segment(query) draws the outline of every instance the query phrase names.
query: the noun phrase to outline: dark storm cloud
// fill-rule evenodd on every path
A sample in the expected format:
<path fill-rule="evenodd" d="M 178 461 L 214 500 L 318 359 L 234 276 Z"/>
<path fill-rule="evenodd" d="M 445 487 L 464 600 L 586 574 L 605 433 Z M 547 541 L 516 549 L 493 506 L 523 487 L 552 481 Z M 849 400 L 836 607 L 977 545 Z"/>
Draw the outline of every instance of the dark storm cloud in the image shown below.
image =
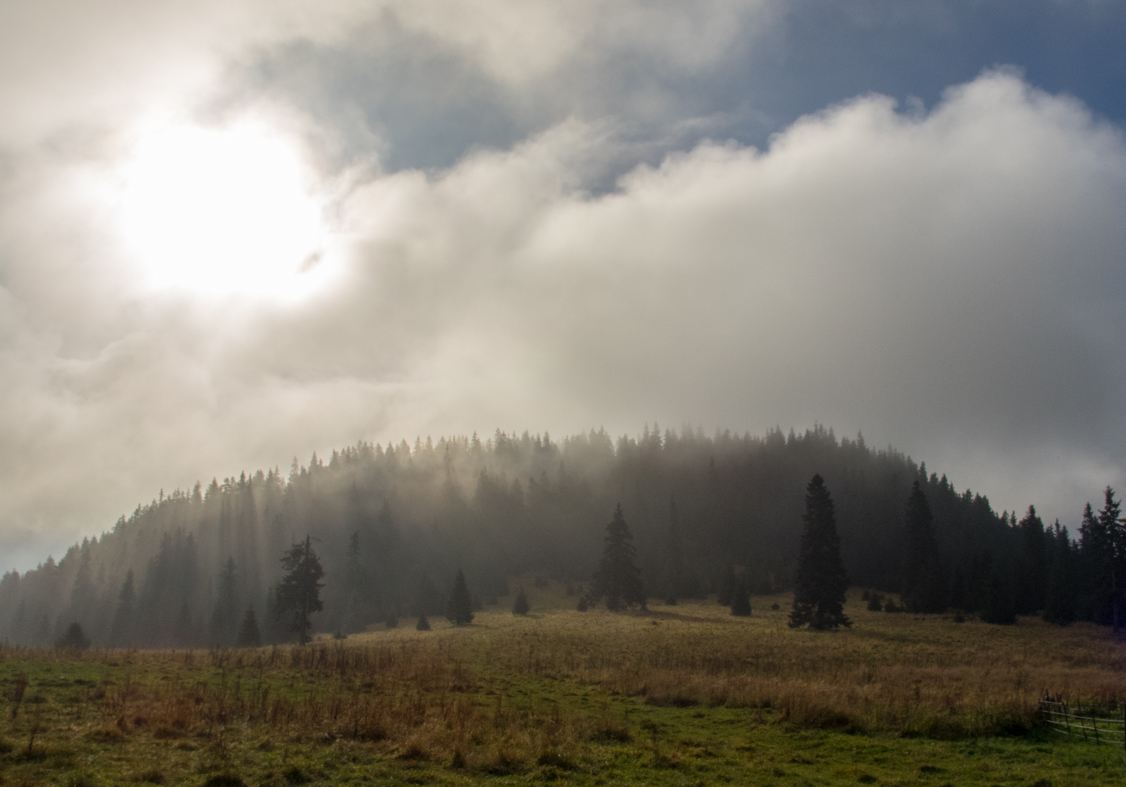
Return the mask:
<path fill-rule="evenodd" d="M 822 423 L 899 447 L 1010 509 L 1033 503 L 1069 522 L 1105 483 L 1126 483 L 1126 369 L 1122 357 L 1126 195 L 1122 59 L 1123 5 L 1112 3 L 1016 2 L 476 3 L 334 3 L 309 13 L 301 3 L 170 5 L 140 13 L 128 3 L 57 4 L 75 23 L 61 28 L 36 5 L 16 3 L 0 11 L 0 101 L 7 121 L 0 133 L 0 556 L 21 568 L 160 492 L 364 439 L 507 429 L 637 431 L 644 421 L 751 430 Z M 297 303 L 208 300 L 185 292 L 141 290 L 123 256 L 113 189 L 139 117 L 170 104 L 208 124 L 259 110 L 302 143 L 333 195 L 342 261 L 337 285 Z"/>

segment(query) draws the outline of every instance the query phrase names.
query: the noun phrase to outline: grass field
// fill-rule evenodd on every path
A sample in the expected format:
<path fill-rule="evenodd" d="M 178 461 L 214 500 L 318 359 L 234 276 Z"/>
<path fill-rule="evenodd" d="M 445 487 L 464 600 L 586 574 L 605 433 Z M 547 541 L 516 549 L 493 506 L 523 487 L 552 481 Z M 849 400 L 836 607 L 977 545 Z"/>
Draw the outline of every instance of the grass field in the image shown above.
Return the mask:
<path fill-rule="evenodd" d="M 851 630 L 826 633 L 792 631 L 785 626 L 788 598 L 754 598 L 754 616 L 738 620 L 714 603 L 684 603 L 629 615 L 577 611 L 557 587 L 528 587 L 533 613 L 514 617 L 504 606 L 479 613 L 472 626 L 456 629 L 435 620 L 429 633 L 406 626 L 293 648 L 234 651 L 92 651 L 77 653 L 0 648 L 0 688 L 7 703 L 0 728 L 0 786 L 148 784 L 222 785 L 542 783 L 609 784 L 1118 784 L 1126 782 L 1126 751 L 1053 734 L 1036 723 L 1036 702 L 1045 689 L 1120 716 L 1126 696 L 1126 652 L 1106 630 L 1083 625 L 1060 629 L 1029 618 L 1012 627 L 866 611 L 857 596 L 846 609 L 855 624 Z"/>

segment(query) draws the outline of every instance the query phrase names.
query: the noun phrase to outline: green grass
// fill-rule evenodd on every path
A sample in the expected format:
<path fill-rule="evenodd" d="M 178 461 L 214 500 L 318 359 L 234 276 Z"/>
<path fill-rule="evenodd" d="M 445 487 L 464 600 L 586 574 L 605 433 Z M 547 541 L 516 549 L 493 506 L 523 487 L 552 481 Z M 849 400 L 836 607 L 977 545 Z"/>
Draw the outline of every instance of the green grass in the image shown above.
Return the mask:
<path fill-rule="evenodd" d="M 61 652 L 0 649 L 0 785 L 139 785 L 466 784 L 925 784 L 1117 784 L 1126 782 L 1126 751 L 1055 734 L 1038 726 L 1029 711 L 1044 688 L 1112 709 L 1126 696 L 1119 645 L 1096 627 L 1051 628 L 1031 619 L 1006 629 L 943 618 L 869 613 L 857 602 L 848 605 L 854 629 L 822 635 L 785 628 L 785 599 L 755 598 L 752 619 L 733 619 L 714 602 L 655 607 L 649 614 L 576 613 L 558 588 L 525 584 L 534 612 L 525 618 L 506 613 L 511 598 L 460 630 L 434 620 L 435 630 L 422 634 L 404 626 L 306 647 L 234 652 Z M 27 677 L 22 700 L 14 703 L 21 676 Z"/>

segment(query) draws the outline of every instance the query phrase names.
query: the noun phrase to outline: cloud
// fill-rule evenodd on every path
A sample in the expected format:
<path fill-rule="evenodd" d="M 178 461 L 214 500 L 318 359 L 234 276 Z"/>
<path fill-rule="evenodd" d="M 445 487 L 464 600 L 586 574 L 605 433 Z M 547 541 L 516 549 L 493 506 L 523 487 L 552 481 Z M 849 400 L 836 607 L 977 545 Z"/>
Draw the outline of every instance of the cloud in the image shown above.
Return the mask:
<path fill-rule="evenodd" d="M 17 109 L 0 137 L 0 508 L 0 554 L 22 569 L 166 489 L 275 464 L 347 443 L 495 429 L 638 431 L 643 422 L 752 430 L 822 423 L 903 449 L 1009 509 L 1035 502 L 1047 515 L 1074 521 L 1083 501 L 1126 475 L 1121 258 L 1126 242 L 1126 147 L 1120 130 L 1074 99 L 1038 91 L 1013 71 L 993 70 L 945 92 L 930 111 L 861 90 L 836 96 L 798 119 L 748 119 L 769 95 L 732 103 L 732 72 L 771 55 L 766 33 L 798 24 L 769 3 L 692 8 L 624 3 L 485 5 L 470 19 L 460 3 L 339 4 L 313 28 L 302 3 L 148 10 L 127 26 L 130 4 L 6 6 L 8 42 L 23 34 L 57 55 L 54 67 L 40 66 L 31 47 L 0 48 L 0 71 L 25 69 L 27 84 L 0 79 L 0 105 Z M 152 102 L 160 97 L 209 119 L 261 110 L 302 143 L 337 191 L 341 271 L 337 284 L 298 304 L 200 299 L 185 293 L 138 290 L 116 228 L 115 167 Z M 72 11 L 105 38 L 54 30 L 48 10 Z"/>
<path fill-rule="evenodd" d="M 1123 327 L 1106 300 L 1122 293 L 1114 250 L 1122 248 L 1123 150 L 1120 132 L 1094 122 L 1080 105 L 1031 90 L 1014 75 L 998 71 L 949 92 L 943 104 L 925 117 L 902 115 L 882 96 L 862 98 L 804 119 L 776 138 L 768 151 L 709 143 L 623 178 L 620 191 L 594 200 L 572 190 L 558 171 L 562 155 L 581 146 L 579 139 L 550 134 L 506 154 L 481 154 L 434 181 L 417 174 L 381 180 L 357 192 L 351 206 L 369 240 L 361 267 L 370 284 L 352 296 L 394 321 L 371 329 L 373 336 L 396 335 L 395 325 L 417 323 L 428 336 L 417 368 L 433 371 L 436 347 L 451 374 L 432 388 L 457 394 L 433 412 L 466 413 L 467 379 L 486 422 L 518 414 L 526 424 L 549 412 L 577 429 L 589 418 L 626 425 L 644 414 L 672 424 L 696 420 L 756 429 L 811 420 L 877 431 L 910 449 L 924 447 L 960 467 L 958 446 L 986 447 L 995 462 L 1029 444 L 1113 461 L 1122 423 L 1116 401 L 1124 379 L 1113 349 Z M 1015 502 L 1046 486 L 1039 475 L 1006 495 Z"/>

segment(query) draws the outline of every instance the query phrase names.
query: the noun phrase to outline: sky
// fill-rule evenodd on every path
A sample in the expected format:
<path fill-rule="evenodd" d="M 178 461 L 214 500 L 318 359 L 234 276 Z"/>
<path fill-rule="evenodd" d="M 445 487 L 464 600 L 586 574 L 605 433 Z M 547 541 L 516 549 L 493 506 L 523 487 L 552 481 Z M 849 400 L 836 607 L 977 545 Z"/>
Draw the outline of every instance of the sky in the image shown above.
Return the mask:
<path fill-rule="evenodd" d="M 639 433 L 646 426 L 751 432 L 823 425 L 901 450 L 1004 509 L 1036 508 L 1071 527 L 1106 485 L 1126 487 L 1126 30 L 1126 3 L 1115 0 L 893 0 L 505 1 L 201 0 L 9 0 L 0 6 L 0 536 L 0 570 L 26 570 L 162 493 L 356 443 L 502 431 Z"/>

